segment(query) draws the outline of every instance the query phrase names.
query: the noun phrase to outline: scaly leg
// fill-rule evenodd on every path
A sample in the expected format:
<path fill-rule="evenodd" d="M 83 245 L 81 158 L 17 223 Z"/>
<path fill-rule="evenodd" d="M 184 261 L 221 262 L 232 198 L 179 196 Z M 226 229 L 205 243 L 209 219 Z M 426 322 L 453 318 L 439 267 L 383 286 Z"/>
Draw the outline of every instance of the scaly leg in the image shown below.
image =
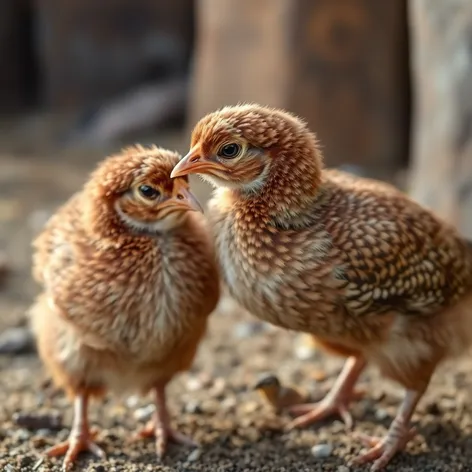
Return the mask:
<path fill-rule="evenodd" d="M 148 423 L 138 434 L 142 438 L 155 436 L 156 442 L 156 448 L 157 454 L 160 459 L 164 456 L 167 448 L 167 444 L 169 440 L 184 445 L 198 447 L 199 444 L 190 438 L 181 433 L 172 429 L 170 425 L 170 420 L 166 402 L 165 385 L 161 385 L 154 388 L 155 400 L 155 407 L 156 407 L 153 420 Z"/>
<path fill-rule="evenodd" d="M 358 357 L 349 357 L 346 362 L 334 385 L 324 399 L 317 403 L 295 405 L 288 409 L 290 413 L 301 416 L 289 423 L 288 428 L 291 429 L 299 427 L 304 427 L 318 421 L 335 414 L 339 414 L 349 429 L 353 428 L 353 420 L 348 408 L 351 401 L 362 397 L 362 393 L 354 391 L 355 384 L 366 365 L 366 361 L 362 358 Z"/>
<path fill-rule="evenodd" d="M 403 401 L 398 411 L 396 416 L 392 422 L 386 436 L 382 439 L 369 437 L 364 435 L 360 436 L 361 441 L 371 448 L 366 452 L 360 455 L 354 462 L 358 464 L 364 464 L 368 462 L 375 461 L 370 471 L 378 471 L 382 469 L 387 465 L 397 452 L 403 450 L 408 442 L 414 437 L 416 433 L 415 429 L 410 426 L 410 421 L 418 402 L 425 391 L 419 391 L 407 390 Z"/>
<path fill-rule="evenodd" d="M 93 436 L 90 431 L 87 414 L 88 406 L 88 393 L 77 394 L 74 400 L 74 419 L 69 438 L 65 441 L 52 447 L 45 451 L 45 454 L 50 457 L 65 455 L 62 469 L 65 471 L 72 467 L 77 457 L 80 452 L 88 451 L 103 460 L 106 456 L 105 452 L 93 442 Z"/>

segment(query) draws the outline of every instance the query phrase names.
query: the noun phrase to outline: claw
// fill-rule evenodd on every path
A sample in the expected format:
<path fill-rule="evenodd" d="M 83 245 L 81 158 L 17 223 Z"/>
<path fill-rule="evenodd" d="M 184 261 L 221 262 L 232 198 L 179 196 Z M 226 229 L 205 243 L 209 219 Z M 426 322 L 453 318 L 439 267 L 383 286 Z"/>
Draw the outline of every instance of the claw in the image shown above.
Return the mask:
<path fill-rule="evenodd" d="M 337 400 L 333 400 L 326 398 L 318 403 L 313 404 L 297 405 L 289 410 L 292 413 L 301 415 L 296 419 L 289 423 L 287 427 L 290 430 L 296 428 L 304 427 L 324 419 L 333 415 L 339 414 L 345 424 L 347 429 L 351 430 L 355 424 L 351 414 L 348 409 L 349 401 Z"/>
<path fill-rule="evenodd" d="M 87 394 L 81 394 L 76 396 L 74 403 L 74 423 L 69 436 L 67 440 L 49 448 L 45 451 L 45 455 L 49 457 L 55 457 L 65 455 L 62 467 L 63 472 L 71 469 L 80 452 L 89 452 L 101 459 L 106 458 L 106 453 L 93 441 L 97 435 L 97 431 L 90 431 L 88 424 L 87 417 L 88 398 Z"/>
<path fill-rule="evenodd" d="M 401 436 L 393 437 L 390 432 L 389 432 L 385 438 L 377 438 L 362 434 L 357 435 L 363 444 L 367 446 L 369 449 L 353 460 L 354 464 L 361 465 L 374 461 L 370 472 L 376 472 L 382 470 L 391 460 L 396 454 L 404 449 L 406 445 L 417 433 L 415 428 L 411 428 L 410 430 L 406 430 Z"/>
<path fill-rule="evenodd" d="M 148 424 L 137 433 L 137 438 L 142 438 L 155 437 L 156 445 L 156 452 L 159 459 L 162 459 L 166 453 L 168 442 L 171 441 L 182 445 L 194 447 L 199 447 L 199 443 L 198 443 L 189 437 L 171 428 L 165 399 L 164 387 L 158 386 L 155 390 L 155 397 L 156 409 L 154 417 Z"/>
<path fill-rule="evenodd" d="M 340 416 L 348 429 L 352 429 L 354 425 L 352 416 L 348 409 L 351 401 L 356 400 L 363 397 L 365 391 L 359 390 L 354 390 L 355 383 L 367 363 L 361 358 L 352 357 L 347 360 L 343 369 L 328 395 L 318 403 L 295 405 L 288 409 L 290 413 L 301 416 L 290 423 L 286 428 L 292 429 L 306 426 L 336 414 Z"/>

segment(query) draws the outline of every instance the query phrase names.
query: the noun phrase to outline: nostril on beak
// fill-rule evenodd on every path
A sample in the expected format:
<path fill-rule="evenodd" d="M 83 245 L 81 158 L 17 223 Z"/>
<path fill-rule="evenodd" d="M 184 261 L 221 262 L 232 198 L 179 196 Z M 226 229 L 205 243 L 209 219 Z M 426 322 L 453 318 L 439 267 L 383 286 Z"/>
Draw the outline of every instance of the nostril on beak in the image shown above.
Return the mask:
<path fill-rule="evenodd" d="M 181 193 L 177 194 L 177 199 L 180 200 L 184 200 L 185 197 L 181 194 L 179 194 Z"/>
<path fill-rule="evenodd" d="M 197 154 L 196 156 L 192 156 L 190 160 L 189 158 L 189 162 L 193 163 L 199 160 L 199 156 Z"/>

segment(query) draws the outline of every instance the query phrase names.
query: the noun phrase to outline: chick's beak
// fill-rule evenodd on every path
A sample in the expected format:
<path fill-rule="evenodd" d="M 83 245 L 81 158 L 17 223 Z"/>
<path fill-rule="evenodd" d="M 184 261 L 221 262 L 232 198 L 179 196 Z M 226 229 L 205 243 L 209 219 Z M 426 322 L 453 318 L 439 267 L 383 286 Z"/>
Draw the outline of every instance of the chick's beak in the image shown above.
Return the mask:
<path fill-rule="evenodd" d="M 197 211 L 203 213 L 203 208 L 197 199 L 190 191 L 185 188 L 181 188 L 178 192 L 176 197 L 178 202 L 179 202 L 183 205 L 187 206 L 189 210 Z"/>
<path fill-rule="evenodd" d="M 213 170 L 220 170 L 224 167 L 217 162 L 202 156 L 200 144 L 196 144 L 189 152 L 186 156 L 184 156 L 174 168 L 171 173 L 171 178 L 181 177 L 190 174 L 204 174 L 212 171 Z"/>

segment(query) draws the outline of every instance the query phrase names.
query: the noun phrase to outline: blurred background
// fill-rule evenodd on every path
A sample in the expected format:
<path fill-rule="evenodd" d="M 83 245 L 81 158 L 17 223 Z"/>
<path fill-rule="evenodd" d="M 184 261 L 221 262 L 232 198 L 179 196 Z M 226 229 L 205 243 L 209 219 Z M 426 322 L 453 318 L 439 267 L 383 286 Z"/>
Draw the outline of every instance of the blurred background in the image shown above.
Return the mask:
<path fill-rule="evenodd" d="M 27 309 L 38 290 L 31 278 L 31 241 L 57 206 L 79 189 L 98 161 L 128 143 L 156 144 L 186 153 L 193 124 L 204 114 L 224 105 L 250 101 L 287 109 L 305 118 L 322 143 L 326 164 L 361 175 L 390 181 L 461 229 L 465 236 L 472 237 L 472 0 L 0 0 L 0 353 L 15 354 L 13 358 L 0 357 L 0 443 L 8 436 L 6 451 L 0 447 L 0 458 L 15 455 L 18 461 L 32 461 L 27 440 L 30 433 L 12 427 L 18 437 L 1 430 L 17 411 L 30 411 L 44 404 L 42 373 L 27 324 Z M 274 368 L 286 379 L 328 389 L 340 364 L 318 357 L 308 340 L 263 325 L 227 303 L 225 310 L 234 314 L 231 323 L 217 315 L 208 341 L 186 386 L 176 397 L 184 411 L 211 411 L 204 404 L 215 398 L 202 378 L 220 378 L 217 408 L 223 418 L 220 427 L 207 420 L 209 431 L 240 428 L 240 416 L 225 417 L 240 400 L 250 374 Z M 454 399 L 455 422 L 469 421 L 456 406 L 459 389 L 469 398 L 464 375 L 456 364 L 432 389 Z M 286 460 L 287 470 L 301 470 L 307 456 L 282 453 L 286 445 L 268 439 L 266 453 L 258 453 L 263 464 Z M 472 448 L 459 427 L 453 435 L 438 433 L 444 442 L 446 435 L 453 451 L 465 444 L 458 456 L 471 454 Z M 442 445 L 436 454 L 440 470 L 450 470 L 451 454 Z M 200 389 L 203 403 L 190 407 L 182 393 Z M 196 195 L 204 202 L 209 197 L 210 187 L 194 179 Z M 233 467 L 224 433 L 220 433 L 223 460 Z M 116 411 L 111 409 L 99 418 L 112 423 Z M 57 402 L 52 404 L 57 411 L 67 411 L 70 404 Z M 310 447 L 316 439 L 304 435 Z M 219 406 L 222 395 L 229 407 Z M 243 425 L 241 435 L 253 430 Z M 251 357 L 251 369 L 243 362 Z M 376 390 L 385 384 L 377 381 Z"/>
<path fill-rule="evenodd" d="M 9 273 L 0 303 L 27 303 L 36 290 L 29 285 L 30 241 L 53 210 L 82 184 L 89 171 L 106 155 L 131 142 L 155 143 L 186 153 L 191 128 L 201 116 L 221 106 L 249 101 L 285 108 L 304 117 L 321 140 L 327 166 L 336 166 L 357 174 L 391 181 L 456 225 L 468 236 L 472 238 L 472 2 L 466 0 L 103 0 L 1 0 L 0 5 L 0 273 Z M 196 181 L 196 194 L 205 201 L 211 189 Z"/>

